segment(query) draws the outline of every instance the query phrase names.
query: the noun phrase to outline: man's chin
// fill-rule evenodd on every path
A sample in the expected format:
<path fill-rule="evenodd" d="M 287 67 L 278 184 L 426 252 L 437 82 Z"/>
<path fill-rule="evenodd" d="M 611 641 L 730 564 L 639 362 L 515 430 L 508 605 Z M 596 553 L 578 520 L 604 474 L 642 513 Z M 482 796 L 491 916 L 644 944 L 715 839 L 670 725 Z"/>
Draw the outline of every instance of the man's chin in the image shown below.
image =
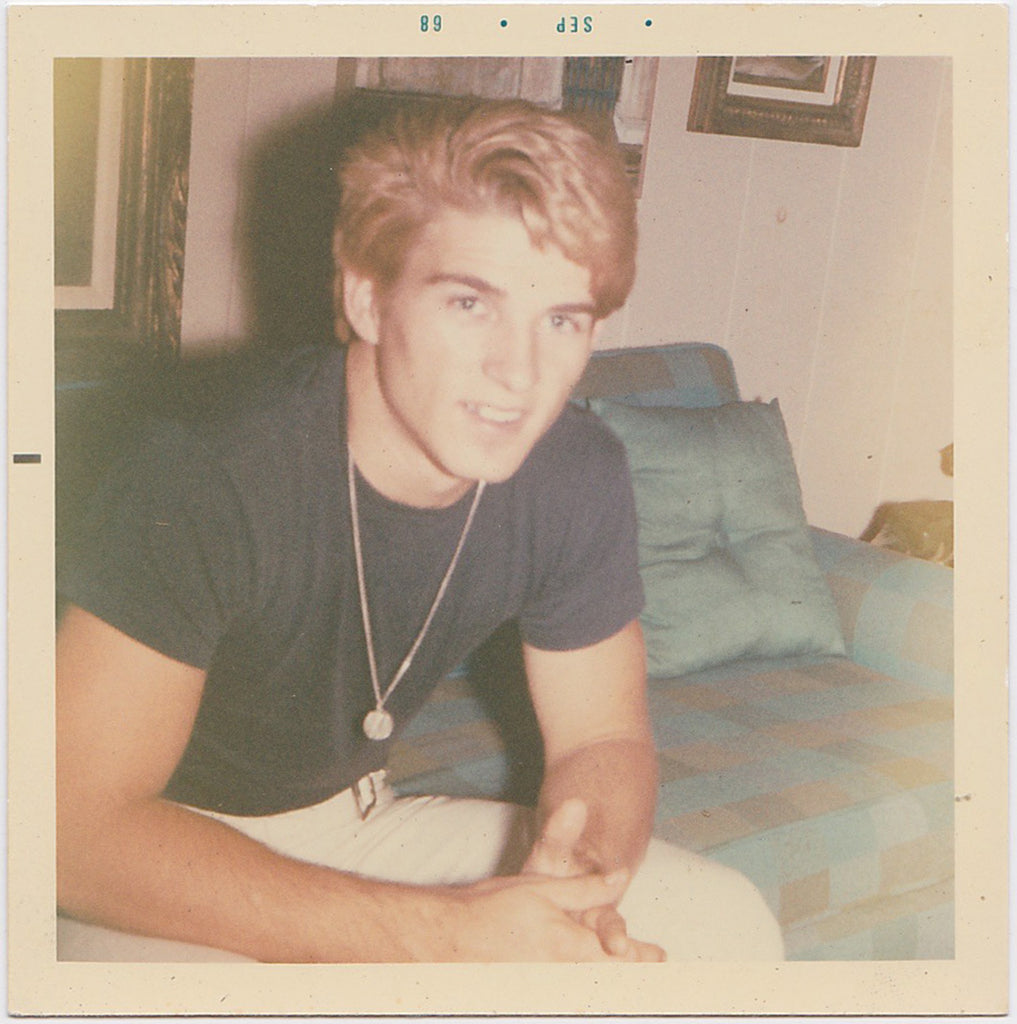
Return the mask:
<path fill-rule="evenodd" d="M 489 459 L 480 459 L 461 476 L 465 479 L 483 481 L 487 484 L 498 484 L 506 482 L 516 474 L 525 460 L 525 458 L 493 460 Z"/>
<path fill-rule="evenodd" d="M 471 444 L 459 450 L 454 458 L 451 452 L 445 465 L 463 480 L 482 480 L 490 484 L 504 483 L 513 477 L 523 465 L 543 435 L 543 431 L 533 437 L 515 437 L 511 443 L 491 444 Z"/>

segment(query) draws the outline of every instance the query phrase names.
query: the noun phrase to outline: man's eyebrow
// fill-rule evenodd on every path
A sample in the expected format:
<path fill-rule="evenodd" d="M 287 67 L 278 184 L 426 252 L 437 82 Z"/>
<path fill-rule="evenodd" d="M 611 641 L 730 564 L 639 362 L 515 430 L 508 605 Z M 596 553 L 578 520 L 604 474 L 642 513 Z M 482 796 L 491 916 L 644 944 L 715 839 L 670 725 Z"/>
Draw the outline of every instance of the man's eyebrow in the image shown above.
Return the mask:
<path fill-rule="evenodd" d="M 593 302 L 587 301 L 582 302 L 578 302 L 558 304 L 552 307 L 552 312 L 561 313 L 569 313 L 588 314 L 593 315 L 596 311 L 596 306 Z"/>
<path fill-rule="evenodd" d="M 426 279 L 425 284 L 429 285 L 450 283 L 457 284 L 487 294 L 502 296 L 505 292 L 488 281 L 470 274 L 453 272 L 438 272 L 431 275 Z"/>

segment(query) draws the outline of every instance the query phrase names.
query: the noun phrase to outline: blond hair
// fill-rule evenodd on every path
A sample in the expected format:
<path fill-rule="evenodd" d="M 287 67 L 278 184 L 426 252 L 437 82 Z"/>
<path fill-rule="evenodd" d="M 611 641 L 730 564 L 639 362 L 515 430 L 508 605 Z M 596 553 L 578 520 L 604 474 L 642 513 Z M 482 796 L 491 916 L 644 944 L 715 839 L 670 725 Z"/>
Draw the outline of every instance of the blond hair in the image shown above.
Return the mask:
<path fill-rule="evenodd" d="M 634 194 L 617 145 L 599 138 L 574 118 L 521 101 L 452 100 L 399 106 L 351 146 L 339 167 L 340 200 L 334 248 L 338 267 L 347 266 L 378 281 L 383 288 L 397 280 L 405 256 L 423 227 L 441 210 L 450 208 L 468 212 L 500 212 L 519 217 L 536 247 L 556 246 L 569 260 L 589 270 L 597 318 L 605 317 L 623 304 L 631 287 L 635 268 L 636 231 Z"/>

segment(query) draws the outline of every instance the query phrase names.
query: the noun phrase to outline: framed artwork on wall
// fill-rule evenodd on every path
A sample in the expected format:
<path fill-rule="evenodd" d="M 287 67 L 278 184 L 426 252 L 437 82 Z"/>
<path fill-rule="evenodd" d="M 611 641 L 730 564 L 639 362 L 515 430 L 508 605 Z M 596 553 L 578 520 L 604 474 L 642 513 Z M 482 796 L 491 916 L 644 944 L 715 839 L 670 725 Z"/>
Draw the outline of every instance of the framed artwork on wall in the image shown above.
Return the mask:
<path fill-rule="evenodd" d="M 54 266 L 55 304 L 57 309 L 96 309 L 113 308 L 123 103 L 124 60 L 84 58 L 54 60 Z"/>
<path fill-rule="evenodd" d="M 173 356 L 179 346 L 193 67 L 191 58 L 56 58 L 54 64 L 54 293 L 57 370 L 60 380 L 98 376 L 130 360 Z"/>
<path fill-rule="evenodd" d="M 687 126 L 689 131 L 853 147 L 860 145 L 875 63 L 875 57 L 849 56 L 730 56 L 698 58 Z"/>

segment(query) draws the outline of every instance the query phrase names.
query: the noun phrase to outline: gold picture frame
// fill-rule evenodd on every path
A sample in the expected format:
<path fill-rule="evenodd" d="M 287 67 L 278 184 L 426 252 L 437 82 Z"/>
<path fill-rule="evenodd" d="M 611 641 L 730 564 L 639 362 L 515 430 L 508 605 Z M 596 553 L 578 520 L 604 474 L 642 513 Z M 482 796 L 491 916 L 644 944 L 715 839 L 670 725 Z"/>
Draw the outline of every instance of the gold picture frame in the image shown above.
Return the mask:
<path fill-rule="evenodd" d="M 688 131 L 851 147 L 860 146 L 876 58 L 863 56 L 782 57 L 727 56 L 698 58 L 687 126 Z"/>
<path fill-rule="evenodd" d="M 55 310 L 56 367 L 59 381 L 101 378 L 106 373 L 142 362 L 173 357 L 179 349 L 193 74 L 193 58 L 128 59 L 114 62 L 124 84 L 117 110 L 119 145 L 116 197 L 115 240 L 107 257 L 112 284 L 109 302 L 65 306 Z"/>

